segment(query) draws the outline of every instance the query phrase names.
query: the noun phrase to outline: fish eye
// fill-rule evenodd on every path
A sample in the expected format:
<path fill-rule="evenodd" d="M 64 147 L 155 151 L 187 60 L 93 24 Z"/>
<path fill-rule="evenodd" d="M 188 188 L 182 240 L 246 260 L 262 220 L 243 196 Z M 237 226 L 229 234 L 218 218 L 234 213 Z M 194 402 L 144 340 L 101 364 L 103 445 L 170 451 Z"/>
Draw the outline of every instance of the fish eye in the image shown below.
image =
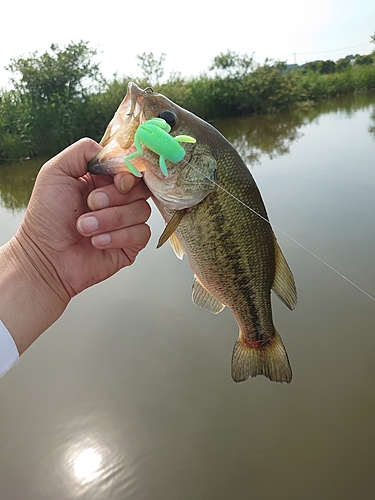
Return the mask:
<path fill-rule="evenodd" d="M 175 113 L 171 111 L 167 110 L 163 111 L 157 116 L 160 118 L 166 121 L 172 129 L 177 122 L 177 117 Z"/>

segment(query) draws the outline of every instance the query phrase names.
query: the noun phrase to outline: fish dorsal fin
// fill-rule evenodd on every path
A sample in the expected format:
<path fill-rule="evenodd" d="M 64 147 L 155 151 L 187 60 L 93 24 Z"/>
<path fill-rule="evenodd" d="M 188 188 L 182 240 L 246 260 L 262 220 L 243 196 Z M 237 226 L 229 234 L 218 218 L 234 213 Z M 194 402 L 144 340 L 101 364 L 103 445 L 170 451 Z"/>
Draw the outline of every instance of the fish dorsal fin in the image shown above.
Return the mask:
<path fill-rule="evenodd" d="M 225 308 L 225 304 L 224 304 L 214 297 L 204 286 L 197 277 L 198 276 L 194 275 L 192 290 L 192 299 L 195 305 L 208 310 L 215 314 L 219 313 Z"/>
<path fill-rule="evenodd" d="M 184 252 L 181 244 L 174 232 L 169 238 L 169 241 L 172 248 L 177 257 L 181 260 L 183 259 Z"/>
<path fill-rule="evenodd" d="M 156 248 L 159 248 L 167 241 L 177 228 L 187 211 L 187 209 L 183 209 L 181 210 L 177 210 L 172 217 L 166 226 L 161 236 L 160 237 Z"/>
<path fill-rule="evenodd" d="M 272 289 L 279 298 L 289 309 L 293 310 L 297 304 L 297 295 L 295 283 L 293 275 L 279 246 L 275 237 L 275 275 Z"/>

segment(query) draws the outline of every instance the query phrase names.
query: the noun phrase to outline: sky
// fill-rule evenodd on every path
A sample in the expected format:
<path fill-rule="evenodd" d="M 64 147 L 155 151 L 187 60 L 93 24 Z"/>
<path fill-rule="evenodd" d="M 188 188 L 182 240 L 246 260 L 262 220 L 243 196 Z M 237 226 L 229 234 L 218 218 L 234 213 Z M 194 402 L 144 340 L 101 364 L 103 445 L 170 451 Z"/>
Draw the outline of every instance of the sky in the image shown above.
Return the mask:
<path fill-rule="evenodd" d="M 254 55 L 257 62 L 263 63 L 266 58 L 300 64 L 317 59 L 329 59 L 336 60 L 349 54 L 369 54 L 375 47 L 370 41 L 370 36 L 375 33 L 375 0 L 284 0 L 261 0 L 257 2 L 244 0 L 232 0 L 225 2 L 206 0 L 164 0 L 160 2 L 147 0 L 97 1 L 65 0 L 61 3 L 42 0 L 7 0 L 1 8 L 0 53 L 0 88 L 10 88 L 9 79 L 12 75 L 4 68 L 10 61 L 37 51 L 42 55 L 54 42 L 62 48 L 71 42 L 77 43 L 82 40 L 99 51 L 95 60 L 104 76 L 110 80 L 114 74 L 121 76 L 141 76 L 136 55 L 152 51 L 156 58 L 165 53 L 165 76 L 177 71 L 184 77 L 197 76 L 208 70 L 215 56 L 228 50 L 243 54 Z"/>

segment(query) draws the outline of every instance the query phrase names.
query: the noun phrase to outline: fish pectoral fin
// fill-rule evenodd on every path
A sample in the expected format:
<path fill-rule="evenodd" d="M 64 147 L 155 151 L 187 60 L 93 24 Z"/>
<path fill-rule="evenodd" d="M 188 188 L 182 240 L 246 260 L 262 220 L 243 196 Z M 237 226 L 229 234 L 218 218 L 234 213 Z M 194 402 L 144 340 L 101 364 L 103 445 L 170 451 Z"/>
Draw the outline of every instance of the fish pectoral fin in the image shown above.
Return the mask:
<path fill-rule="evenodd" d="M 297 294 L 295 282 L 293 275 L 279 246 L 275 237 L 275 275 L 272 289 L 279 298 L 289 309 L 293 310 L 297 304 Z"/>
<path fill-rule="evenodd" d="M 235 342 L 232 358 L 231 374 L 234 381 L 239 382 L 245 381 L 250 377 L 255 377 L 258 375 L 263 375 L 272 381 L 282 383 L 290 383 L 292 379 L 292 372 L 286 351 L 280 336 L 276 330 L 274 330 L 274 336 L 267 345 L 257 346 L 257 341 L 253 342 L 254 345 L 248 342 L 243 342 L 241 332 L 239 339 Z"/>
<path fill-rule="evenodd" d="M 195 305 L 208 310 L 215 314 L 219 313 L 225 308 L 225 304 L 224 304 L 213 296 L 195 275 L 194 278 L 192 288 L 192 299 Z"/>
<path fill-rule="evenodd" d="M 181 210 L 177 210 L 172 217 L 166 226 L 161 236 L 160 237 L 156 248 L 160 248 L 171 236 L 177 228 L 187 211 L 187 209 L 183 209 Z"/>

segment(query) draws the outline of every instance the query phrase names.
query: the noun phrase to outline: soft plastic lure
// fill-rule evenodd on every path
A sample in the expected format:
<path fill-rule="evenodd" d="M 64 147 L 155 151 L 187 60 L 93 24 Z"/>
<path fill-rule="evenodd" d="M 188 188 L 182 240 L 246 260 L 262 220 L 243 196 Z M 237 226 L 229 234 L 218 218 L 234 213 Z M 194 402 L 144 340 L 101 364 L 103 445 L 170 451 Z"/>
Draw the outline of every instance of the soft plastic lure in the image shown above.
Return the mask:
<path fill-rule="evenodd" d="M 167 177 L 168 171 L 165 160 L 168 160 L 174 163 L 181 161 L 184 157 L 186 153 L 184 149 L 178 142 L 196 143 L 196 139 L 186 135 L 181 135 L 173 137 L 169 134 L 171 127 L 164 119 L 155 117 L 139 125 L 134 137 L 134 144 L 137 150 L 123 159 L 132 174 L 141 178 L 141 174 L 129 160 L 143 154 L 142 144 L 147 148 L 160 156 L 159 165 L 162 173 Z"/>

